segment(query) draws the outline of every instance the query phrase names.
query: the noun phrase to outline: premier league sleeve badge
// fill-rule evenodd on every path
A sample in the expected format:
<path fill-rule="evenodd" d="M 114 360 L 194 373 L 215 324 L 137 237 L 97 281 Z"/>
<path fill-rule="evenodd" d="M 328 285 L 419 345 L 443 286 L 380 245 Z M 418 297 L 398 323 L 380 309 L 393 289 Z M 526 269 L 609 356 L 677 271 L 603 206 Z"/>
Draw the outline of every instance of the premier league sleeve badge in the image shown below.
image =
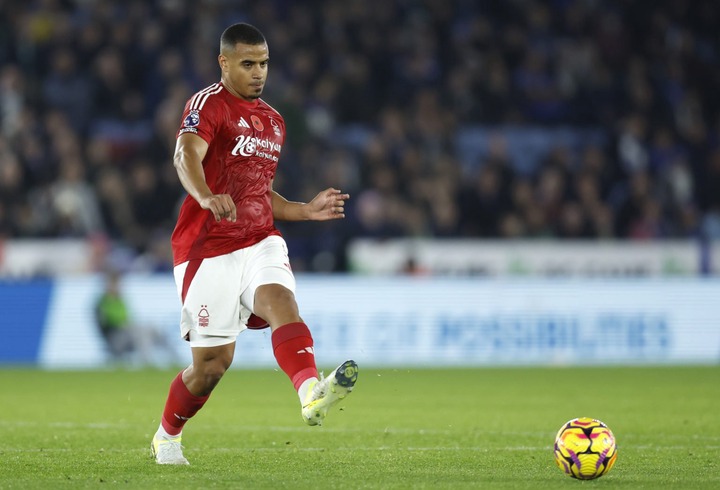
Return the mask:
<path fill-rule="evenodd" d="M 185 118 L 183 122 L 183 127 L 188 128 L 192 128 L 198 126 L 200 122 L 200 118 L 198 110 L 191 110 Z"/>

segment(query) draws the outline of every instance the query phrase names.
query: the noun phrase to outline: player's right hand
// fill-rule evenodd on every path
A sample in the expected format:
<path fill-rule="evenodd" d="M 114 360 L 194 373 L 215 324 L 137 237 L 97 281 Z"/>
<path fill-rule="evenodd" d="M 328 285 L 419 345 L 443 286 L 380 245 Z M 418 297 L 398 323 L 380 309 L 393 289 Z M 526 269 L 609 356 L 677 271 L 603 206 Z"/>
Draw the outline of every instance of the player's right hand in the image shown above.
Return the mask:
<path fill-rule="evenodd" d="M 220 222 L 223 219 L 227 219 L 228 221 L 235 222 L 237 217 L 237 213 L 235 204 L 232 198 L 229 194 L 215 194 L 198 201 L 201 207 L 212 212 L 216 222 Z"/>

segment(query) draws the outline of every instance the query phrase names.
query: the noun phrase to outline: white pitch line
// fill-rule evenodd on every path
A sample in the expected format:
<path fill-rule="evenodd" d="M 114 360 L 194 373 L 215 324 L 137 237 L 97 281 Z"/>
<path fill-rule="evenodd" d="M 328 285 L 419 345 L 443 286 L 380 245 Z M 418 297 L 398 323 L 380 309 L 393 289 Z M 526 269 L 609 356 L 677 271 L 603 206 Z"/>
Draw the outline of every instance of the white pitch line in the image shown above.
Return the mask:
<path fill-rule="evenodd" d="M 308 452 L 347 451 L 384 452 L 388 451 L 409 452 L 457 451 L 490 452 L 502 451 L 511 452 L 527 452 L 531 451 L 546 452 L 551 450 L 551 446 L 530 446 L 486 447 L 473 446 L 465 447 L 449 447 L 445 446 L 429 447 L 416 447 L 412 446 L 406 447 L 387 446 L 369 447 L 297 447 L 291 444 L 278 444 L 274 447 L 237 448 L 217 447 L 210 450 L 214 452 L 242 452 L 246 453 L 259 452 Z M 114 448 L 102 449 L 54 448 L 0 448 L 0 453 L 34 453 L 47 452 L 51 453 L 80 452 L 134 453 L 140 451 L 149 453 L 149 449 L 143 448 L 120 449 Z M 632 449 L 645 451 L 649 450 L 662 451 L 667 450 L 676 451 L 699 450 L 696 446 L 633 446 Z M 720 446 L 703 446 L 700 450 L 720 450 Z M 193 448 L 186 448 L 189 452 L 198 451 L 207 451 L 207 448 Z"/>
<path fill-rule="evenodd" d="M 273 432 L 318 434 L 324 433 L 381 435 L 445 436 L 455 436 L 459 433 L 476 437 L 480 436 L 511 436 L 539 438 L 547 439 L 553 437 L 556 432 L 531 432 L 484 430 L 462 427 L 442 429 L 422 429 L 400 428 L 367 429 L 348 427 L 336 428 L 330 427 L 312 428 L 299 424 L 295 426 L 241 426 L 237 425 L 233 426 L 234 430 L 242 432 Z M 16 428 L 24 428 L 28 427 L 95 430 L 122 429 L 136 429 L 147 425 L 149 431 L 157 426 L 151 422 L 147 424 L 133 423 L 128 422 L 118 423 L 93 422 L 89 423 L 63 422 L 15 421 L 0 420 L 0 427 Z M 720 436 L 695 434 L 681 435 L 668 434 L 661 437 L 669 440 L 682 441 L 708 442 L 712 443 L 720 442 Z M 223 431 L 227 429 L 227 425 L 217 424 L 199 424 L 193 426 L 205 430 L 214 430 Z M 646 440 L 647 436 L 630 433 L 623 433 L 621 442 L 637 440 Z M 635 448 L 650 449 L 657 447 L 672 447 L 693 449 L 698 446 L 689 446 L 679 445 L 669 446 L 631 445 Z"/>
<path fill-rule="evenodd" d="M 275 447 L 235 448 L 220 447 L 211 449 L 215 452 L 293 452 L 360 451 L 402 451 L 417 452 L 440 451 L 475 451 L 479 452 L 502 451 L 534 451 L 539 450 L 548 451 L 551 447 L 509 447 L 499 448 L 477 447 L 392 447 L 388 446 L 372 447 L 341 447 L 337 448 L 319 447 L 296 447 L 292 445 L 279 444 Z M 124 449 L 111 448 L 105 449 L 97 449 L 87 448 L 83 449 L 71 448 L 0 448 L 0 452 L 34 453 L 45 452 L 76 452 L 80 451 L 91 452 L 137 452 L 140 448 Z M 184 448 L 188 451 L 207 451 L 207 448 Z M 142 448 L 143 452 L 149 453 L 149 449 Z"/>
<path fill-rule="evenodd" d="M 439 435 L 455 436 L 459 434 L 516 436 L 525 437 L 540 437 L 545 438 L 554 436 L 555 432 L 529 432 L 476 430 L 471 428 L 461 427 L 445 429 L 428 429 L 396 428 L 368 429 L 349 427 L 336 428 L 330 427 L 312 428 L 299 424 L 295 426 L 249 426 L 233 425 L 234 430 L 242 432 L 292 432 L 307 433 L 312 431 L 326 433 L 386 434 L 432 436 Z M 93 429 L 97 430 L 137 428 L 141 424 L 135 423 L 87 423 L 65 422 L 15 421 L 6 421 L 0 420 L 0 426 L 11 427 L 41 427 L 75 429 Z M 203 424 L 201 429 L 225 431 L 228 426 L 224 424 Z"/>

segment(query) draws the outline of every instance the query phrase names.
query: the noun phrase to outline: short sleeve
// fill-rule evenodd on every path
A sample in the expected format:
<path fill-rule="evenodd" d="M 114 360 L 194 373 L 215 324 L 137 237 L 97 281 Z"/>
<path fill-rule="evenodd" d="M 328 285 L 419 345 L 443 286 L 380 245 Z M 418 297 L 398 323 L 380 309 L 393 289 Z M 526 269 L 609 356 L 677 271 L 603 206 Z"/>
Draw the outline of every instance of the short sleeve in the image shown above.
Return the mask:
<path fill-rule="evenodd" d="M 214 138 L 219 124 L 220 113 L 217 101 L 210 98 L 200 107 L 192 102 L 196 99 L 193 97 L 186 104 L 182 117 L 180 129 L 178 130 L 177 137 L 188 132 L 202 137 L 209 145 Z"/>

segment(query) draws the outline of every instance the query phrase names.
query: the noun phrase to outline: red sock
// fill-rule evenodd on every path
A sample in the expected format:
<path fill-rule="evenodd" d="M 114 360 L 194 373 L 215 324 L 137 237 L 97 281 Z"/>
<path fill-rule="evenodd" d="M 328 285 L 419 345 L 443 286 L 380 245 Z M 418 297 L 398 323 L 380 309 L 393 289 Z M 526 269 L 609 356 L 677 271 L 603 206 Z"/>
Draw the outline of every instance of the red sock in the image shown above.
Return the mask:
<path fill-rule="evenodd" d="M 176 435 L 180 433 L 187 420 L 196 414 L 209 398 L 209 395 L 201 397 L 196 396 L 189 392 L 182 379 L 182 370 L 171 383 L 169 392 L 162 418 L 162 427 L 169 435 Z"/>
<path fill-rule="evenodd" d="M 276 329 L 272 334 L 272 343 L 275 357 L 280 368 L 288 375 L 297 391 L 303 382 L 309 378 L 318 377 L 318 373 L 315 362 L 312 336 L 306 324 L 299 322 L 284 325 Z"/>

